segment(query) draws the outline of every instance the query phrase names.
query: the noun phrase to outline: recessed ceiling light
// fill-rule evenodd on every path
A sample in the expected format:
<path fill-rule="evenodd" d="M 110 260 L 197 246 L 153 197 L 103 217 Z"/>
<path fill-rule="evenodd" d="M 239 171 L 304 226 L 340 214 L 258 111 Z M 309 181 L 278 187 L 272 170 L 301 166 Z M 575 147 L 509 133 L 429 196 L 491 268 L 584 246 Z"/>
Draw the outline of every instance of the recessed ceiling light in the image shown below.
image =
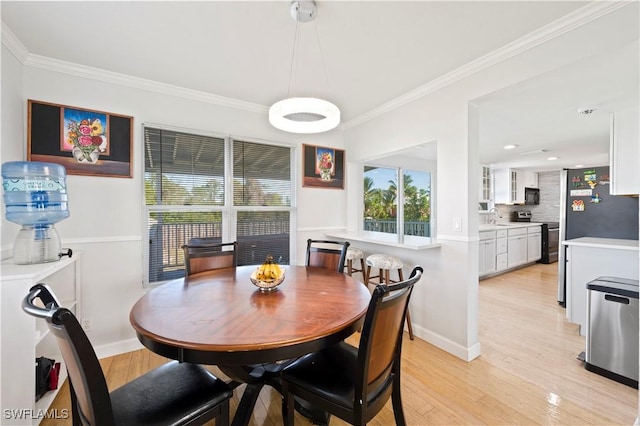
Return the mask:
<path fill-rule="evenodd" d="M 506 145 L 505 144 L 504 149 L 508 150 L 516 148 L 519 145 L 512 144 L 508 144 L 510 145 Z"/>
<path fill-rule="evenodd" d="M 593 107 L 585 107 L 584 108 L 580 108 L 576 111 L 580 114 L 583 115 L 589 115 L 595 112 L 597 108 Z"/>
<path fill-rule="evenodd" d="M 579 165 L 575 165 L 574 168 L 582 168 L 585 166 L 582 164 L 577 164 Z"/>
<path fill-rule="evenodd" d="M 553 160 L 557 160 L 558 158 L 559 157 L 551 156 L 553 157 L 548 157 L 548 160 L 553 161 Z"/>

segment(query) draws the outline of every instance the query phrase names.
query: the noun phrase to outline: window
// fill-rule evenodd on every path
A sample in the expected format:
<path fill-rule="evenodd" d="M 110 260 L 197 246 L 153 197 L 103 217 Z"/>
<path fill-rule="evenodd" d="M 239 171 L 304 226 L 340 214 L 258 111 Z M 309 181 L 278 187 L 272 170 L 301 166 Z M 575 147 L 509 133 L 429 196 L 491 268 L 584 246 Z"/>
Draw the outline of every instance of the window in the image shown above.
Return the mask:
<path fill-rule="evenodd" d="M 364 169 L 364 210 L 363 229 L 368 232 L 377 234 L 378 239 L 391 240 L 401 243 L 411 239 L 431 236 L 430 226 L 431 218 L 431 176 L 429 172 L 366 165 Z"/>
<path fill-rule="evenodd" d="M 294 191 L 292 173 L 292 148 L 210 135 L 202 135 L 144 126 L 145 181 L 145 215 L 148 229 L 147 268 L 148 282 L 152 283 L 184 276 L 184 260 L 181 246 L 193 237 L 214 237 L 221 242 L 238 241 L 238 265 L 261 263 L 268 253 L 283 264 L 289 264 Z"/>

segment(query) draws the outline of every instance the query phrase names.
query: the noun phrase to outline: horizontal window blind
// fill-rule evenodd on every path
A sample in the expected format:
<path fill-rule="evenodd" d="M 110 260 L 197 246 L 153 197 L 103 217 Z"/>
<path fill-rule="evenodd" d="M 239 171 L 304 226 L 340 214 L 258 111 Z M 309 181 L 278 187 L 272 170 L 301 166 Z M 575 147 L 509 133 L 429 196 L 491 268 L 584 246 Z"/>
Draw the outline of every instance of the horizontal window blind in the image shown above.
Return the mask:
<path fill-rule="evenodd" d="M 292 195 L 291 168 L 291 148 L 249 142 L 238 140 L 233 140 L 234 206 L 290 206 Z"/>
<path fill-rule="evenodd" d="M 225 191 L 224 180 L 224 139 L 207 136 L 196 135 L 167 130 L 145 127 L 144 131 L 145 151 L 145 195 L 146 205 L 224 205 L 224 195 Z"/>

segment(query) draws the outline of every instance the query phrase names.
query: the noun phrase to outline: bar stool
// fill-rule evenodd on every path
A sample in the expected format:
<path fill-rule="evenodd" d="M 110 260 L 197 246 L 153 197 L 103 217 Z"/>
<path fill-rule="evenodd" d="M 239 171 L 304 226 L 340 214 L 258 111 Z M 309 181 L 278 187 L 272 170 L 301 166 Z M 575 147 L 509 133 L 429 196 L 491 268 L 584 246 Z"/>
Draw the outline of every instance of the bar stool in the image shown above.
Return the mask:
<path fill-rule="evenodd" d="M 350 277 L 355 272 L 361 272 L 365 277 L 365 270 L 364 255 L 363 251 L 357 248 L 349 246 L 347 250 L 346 257 L 347 265 L 347 273 Z M 360 269 L 354 267 L 354 261 L 358 260 L 360 261 Z"/>
<path fill-rule="evenodd" d="M 375 284 L 382 283 L 389 284 L 404 281 L 403 274 L 403 264 L 401 260 L 394 256 L 383 254 L 372 254 L 366 257 L 367 268 L 365 278 L 365 282 Z M 414 340 L 410 311 L 408 307 L 407 308 L 406 321 L 411 341 Z M 397 270 L 398 276 L 398 281 L 392 280 L 390 278 L 390 270 Z M 371 276 L 371 268 L 378 268 L 378 275 Z M 372 282 L 373 278 L 378 278 L 378 283 Z"/>

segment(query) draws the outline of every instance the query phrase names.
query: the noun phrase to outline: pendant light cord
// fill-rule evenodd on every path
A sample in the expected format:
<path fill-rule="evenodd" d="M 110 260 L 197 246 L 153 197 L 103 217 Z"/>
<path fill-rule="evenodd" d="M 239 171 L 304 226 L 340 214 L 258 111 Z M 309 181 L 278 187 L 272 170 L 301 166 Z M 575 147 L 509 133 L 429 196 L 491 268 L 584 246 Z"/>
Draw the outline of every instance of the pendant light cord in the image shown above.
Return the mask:
<path fill-rule="evenodd" d="M 316 38 L 320 53 L 321 60 L 325 77 L 325 81 L 327 90 L 329 91 L 330 89 L 328 74 L 322 48 L 319 37 L 317 26 L 315 22 L 313 22 Z"/>
<path fill-rule="evenodd" d="M 299 25 L 300 23 L 296 20 L 295 34 L 293 48 L 292 52 L 290 69 L 288 90 L 287 94 L 287 98 L 290 98 L 293 85 L 293 81 L 296 79 L 297 73 L 297 61 L 298 57 L 297 53 L 299 40 Z"/>

